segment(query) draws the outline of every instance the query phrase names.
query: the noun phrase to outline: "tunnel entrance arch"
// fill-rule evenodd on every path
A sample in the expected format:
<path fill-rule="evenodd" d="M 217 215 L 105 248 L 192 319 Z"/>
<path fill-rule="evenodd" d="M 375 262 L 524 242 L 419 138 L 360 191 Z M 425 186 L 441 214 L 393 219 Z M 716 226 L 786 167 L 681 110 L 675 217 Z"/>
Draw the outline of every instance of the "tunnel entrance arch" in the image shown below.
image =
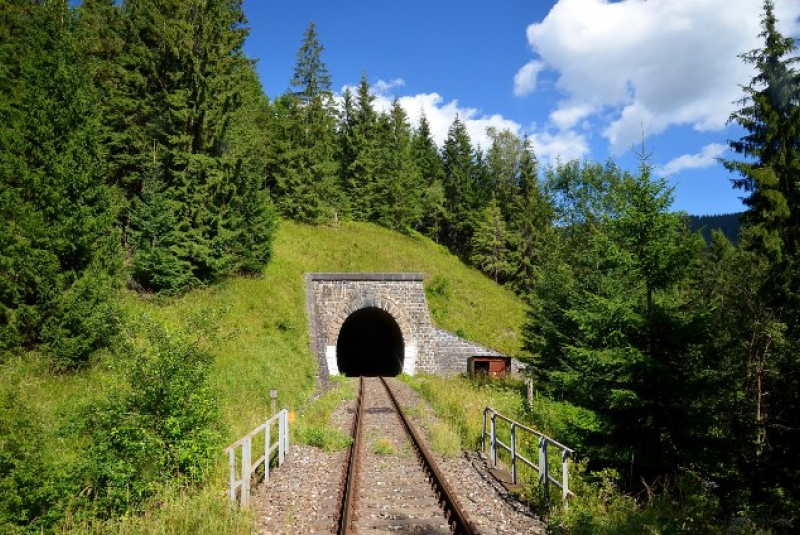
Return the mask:
<path fill-rule="evenodd" d="M 389 352 L 395 355 L 392 359 L 396 362 L 397 348 L 402 347 L 401 373 L 413 375 L 420 371 L 446 375 L 461 373 L 467 370 L 468 359 L 477 355 L 503 357 L 498 353 L 436 327 L 432 322 L 423 286 L 425 277 L 422 273 L 307 273 L 305 277 L 310 346 L 319 363 L 319 373 L 321 378 L 340 374 L 338 348 L 347 353 L 347 349 L 339 346 L 339 337 L 345 323 L 353 315 L 353 327 L 372 316 L 372 320 L 380 325 L 380 317 L 387 318 L 386 313 L 394 320 L 402 336 L 402 346 L 397 342 L 396 331 L 389 336 L 396 341 L 389 345 Z M 345 355 L 341 360 L 344 367 L 343 373 L 357 373 L 347 369 L 349 363 L 358 362 Z M 357 310 L 376 308 L 383 312 L 372 311 L 356 316 Z M 519 370 L 519 363 L 512 358 L 512 371 Z M 342 345 L 346 346 L 350 326 L 349 322 Z"/>
<path fill-rule="evenodd" d="M 392 376 L 402 373 L 413 375 L 416 371 L 417 351 L 417 338 L 407 318 L 399 306 L 385 295 L 366 292 L 351 299 L 347 304 L 340 307 L 330 322 L 327 338 L 325 358 L 329 374 L 364 375 L 373 375 L 382 374 Z"/>
<path fill-rule="evenodd" d="M 391 314 L 377 307 L 366 307 L 353 312 L 344 322 L 339 333 L 336 345 L 337 365 L 340 374 L 348 376 L 396 376 L 402 373 L 405 347 L 402 333 L 399 326 Z"/>

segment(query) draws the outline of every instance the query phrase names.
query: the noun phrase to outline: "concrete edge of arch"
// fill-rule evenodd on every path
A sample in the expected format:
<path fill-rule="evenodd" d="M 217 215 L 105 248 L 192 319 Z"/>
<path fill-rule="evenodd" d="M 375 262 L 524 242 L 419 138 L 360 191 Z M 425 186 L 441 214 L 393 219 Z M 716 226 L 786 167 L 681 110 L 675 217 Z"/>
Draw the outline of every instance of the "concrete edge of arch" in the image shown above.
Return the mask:
<path fill-rule="evenodd" d="M 461 374 L 467 371 L 467 358 L 475 356 L 506 356 L 436 327 L 432 324 L 423 286 L 424 273 L 306 273 L 305 278 L 306 302 L 311 350 L 318 362 L 321 377 L 339 374 L 336 350 L 336 340 L 344 322 L 354 311 L 369 307 L 377 307 L 389 313 L 397 323 L 403 336 L 404 348 L 403 372 L 412 376 L 420 372 L 443 375 Z M 525 365 L 512 358 L 512 372 L 519 372 Z"/>

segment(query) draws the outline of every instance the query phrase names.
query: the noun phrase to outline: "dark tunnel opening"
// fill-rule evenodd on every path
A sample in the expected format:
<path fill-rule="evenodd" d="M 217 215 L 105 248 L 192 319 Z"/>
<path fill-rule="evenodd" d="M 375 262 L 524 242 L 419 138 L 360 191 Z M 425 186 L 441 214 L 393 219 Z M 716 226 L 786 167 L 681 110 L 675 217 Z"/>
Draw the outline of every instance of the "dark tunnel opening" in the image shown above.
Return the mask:
<path fill-rule="evenodd" d="M 402 372 L 404 352 L 404 342 L 399 326 L 390 314 L 378 308 L 372 307 L 361 309 L 351 314 L 343 324 L 337 340 L 337 361 L 340 373 L 347 376 L 397 376 Z"/>

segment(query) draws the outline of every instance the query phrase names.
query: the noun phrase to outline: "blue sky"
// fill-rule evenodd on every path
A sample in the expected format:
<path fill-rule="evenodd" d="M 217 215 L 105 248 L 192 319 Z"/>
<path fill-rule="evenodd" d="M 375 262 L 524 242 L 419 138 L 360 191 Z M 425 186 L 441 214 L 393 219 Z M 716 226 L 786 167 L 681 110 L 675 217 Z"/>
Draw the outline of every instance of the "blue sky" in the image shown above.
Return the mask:
<path fill-rule="evenodd" d="M 741 136 L 741 131 L 725 123 L 741 94 L 737 84 L 748 83 L 753 73 L 736 56 L 761 44 L 758 38 L 761 0 L 541 0 L 492 2 L 468 0 L 410 0 L 400 3 L 316 0 L 281 2 L 245 0 L 244 7 L 252 31 L 245 48 L 248 56 L 258 59 L 258 73 L 270 98 L 286 91 L 302 36 L 311 21 L 315 21 L 335 91 L 357 84 L 363 70 L 376 93 L 378 106 L 387 106 L 396 96 L 414 120 L 423 109 L 440 141 L 456 113 L 466 120 L 473 141 L 485 147 L 485 127 L 495 126 L 531 136 L 538 159 L 544 164 L 576 156 L 602 161 L 612 156 L 625 168 L 636 165 L 630 147 L 641 140 L 643 127 L 657 173 L 667 177 L 675 187 L 675 208 L 697 215 L 741 211 L 740 192 L 730 188 L 729 175 L 714 158 L 730 156 L 725 141 Z M 800 0 L 776 0 L 783 33 L 800 36 Z"/>

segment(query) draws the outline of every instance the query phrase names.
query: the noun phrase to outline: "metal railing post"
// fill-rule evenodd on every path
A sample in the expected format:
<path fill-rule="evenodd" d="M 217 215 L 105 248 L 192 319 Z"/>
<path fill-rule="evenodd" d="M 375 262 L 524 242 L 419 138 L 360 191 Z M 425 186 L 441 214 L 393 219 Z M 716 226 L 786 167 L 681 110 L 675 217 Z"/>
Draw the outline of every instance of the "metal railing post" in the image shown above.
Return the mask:
<path fill-rule="evenodd" d="M 285 430 L 285 453 L 288 454 L 289 450 L 289 442 L 290 438 L 289 425 L 289 413 L 288 409 L 284 409 L 285 415 L 285 426 L 284 424 Z"/>
<path fill-rule="evenodd" d="M 251 477 L 251 440 L 249 436 L 242 445 L 242 476 L 241 499 L 241 505 L 247 505 L 249 500 Z"/>
<path fill-rule="evenodd" d="M 511 422 L 511 470 L 512 484 L 515 485 L 517 484 L 517 462 L 516 439 L 516 424 Z"/>
<path fill-rule="evenodd" d="M 267 423 L 265 426 L 265 456 L 264 467 L 265 481 L 269 481 L 270 464 L 271 428 L 271 424 Z"/>
<path fill-rule="evenodd" d="M 568 450 L 563 450 L 562 455 L 562 493 L 563 503 L 565 508 L 567 507 L 569 494 L 568 483 L 568 461 L 570 456 Z"/>
<path fill-rule="evenodd" d="M 284 436 L 285 431 L 284 426 L 284 414 L 282 411 L 278 416 L 278 466 L 282 465 L 284 460 L 284 443 L 285 445 Z"/>
<path fill-rule="evenodd" d="M 497 464 L 497 451 L 496 438 L 497 440 L 496 431 L 496 414 L 493 410 L 491 418 L 491 435 L 490 439 L 491 443 L 491 459 L 494 466 L 498 465 Z"/>
<path fill-rule="evenodd" d="M 236 469 L 235 462 L 235 448 L 231 448 L 229 451 L 229 457 L 230 477 L 229 481 L 230 489 L 230 496 L 231 502 L 236 503 L 236 496 L 235 485 L 236 481 L 235 474 Z"/>
<path fill-rule="evenodd" d="M 481 452 L 485 452 L 486 448 L 487 414 L 489 409 L 485 408 L 483 412 L 483 427 L 481 439 Z"/>
<path fill-rule="evenodd" d="M 549 501 L 549 473 L 547 453 L 547 439 L 540 437 L 539 444 L 539 472 L 540 470 L 539 478 L 542 485 L 545 501 Z"/>

